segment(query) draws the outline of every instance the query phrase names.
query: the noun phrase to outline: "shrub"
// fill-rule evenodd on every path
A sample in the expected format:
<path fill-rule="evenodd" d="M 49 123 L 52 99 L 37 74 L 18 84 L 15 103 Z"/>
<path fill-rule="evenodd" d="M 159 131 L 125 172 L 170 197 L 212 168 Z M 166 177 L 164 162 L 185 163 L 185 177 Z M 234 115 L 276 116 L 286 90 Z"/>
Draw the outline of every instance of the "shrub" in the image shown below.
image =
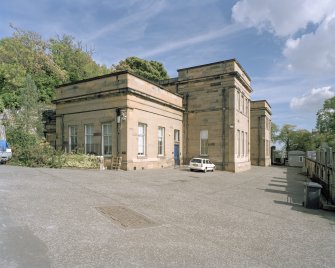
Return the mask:
<path fill-rule="evenodd" d="M 56 150 L 45 141 L 38 138 L 33 134 L 28 133 L 20 128 L 8 130 L 7 133 L 8 141 L 12 148 L 13 156 L 10 163 L 16 165 L 32 167 L 43 167 L 60 168 L 65 167 L 95 169 L 99 167 L 98 157 L 91 155 L 66 153 Z"/>

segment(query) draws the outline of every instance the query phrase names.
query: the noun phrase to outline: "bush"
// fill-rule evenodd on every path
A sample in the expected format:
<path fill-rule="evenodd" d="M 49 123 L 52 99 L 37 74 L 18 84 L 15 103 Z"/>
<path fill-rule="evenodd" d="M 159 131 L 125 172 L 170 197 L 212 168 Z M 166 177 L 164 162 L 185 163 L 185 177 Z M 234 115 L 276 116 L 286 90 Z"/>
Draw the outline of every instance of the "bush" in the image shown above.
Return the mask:
<path fill-rule="evenodd" d="M 43 167 L 60 168 L 65 167 L 95 169 L 99 167 L 98 157 L 91 155 L 66 153 L 56 150 L 43 140 L 39 139 L 34 135 L 26 132 L 20 128 L 7 131 L 8 142 L 11 146 L 13 152 L 13 156 L 10 163 L 15 165 L 33 167 Z"/>

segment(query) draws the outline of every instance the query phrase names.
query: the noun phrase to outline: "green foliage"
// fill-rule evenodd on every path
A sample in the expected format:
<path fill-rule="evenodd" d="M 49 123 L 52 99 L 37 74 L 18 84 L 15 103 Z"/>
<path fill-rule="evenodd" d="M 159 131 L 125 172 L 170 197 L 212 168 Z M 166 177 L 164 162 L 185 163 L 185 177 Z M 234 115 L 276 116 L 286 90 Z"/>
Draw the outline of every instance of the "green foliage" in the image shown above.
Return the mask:
<path fill-rule="evenodd" d="M 61 154 L 61 158 L 62 167 L 80 168 L 91 169 L 95 169 L 99 168 L 99 160 L 96 156 L 92 155 L 80 154 L 75 154 L 69 153 L 71 154 L 67 154 L 63 153 L 65 154 Z"/>
<path fill-rule="evenodd" d="M 163 65 L 163 64 L 156 61 L 149 61 L 135 57 L 129 57 L 120 61 L 118 64 L 113 66 L 117 71 L 124 70 L 132 71 L 133 72 L 145 78 L 154 82 L 160 81 L 161 80 L 168 79 L 169 77 L 166 70 Z"/>
<path fill-rule="evenodd" d="M 23 86 L 18 91 L 20 95 L 16 96 L 17 100 L 20 104 L 20 108 L 12 110 L 10 119 L 7 123 L 8 127 L 17 128 L 22 128 L 25 132 L 34 134 L 38 137 L 42 135 L 42 131 L 41 110 L 42 104 L 38 101 L 39 97 L 39 93 L 35 84 L 31 76 L 27 75 L 26 79 Z M 6 97 L 7 95 L 3 95 Z"/>
<path fill-rule="evenodd" d="M 312 133 L 307 130 L 303 129 L 296 129 L 296 126 L 288 124 L 284 124 L 279 130 L 275 136 L 275 140 L 284 144 L 284 148 L 283 148 L 286 152 L 294 150 L 307 151 L 314 150 L 320 146 L 324 139 L 324 137 L 320 136 L 319 133 Z"/>
<path fill-rule="evenodd" d="M 6 38 L 0 40 L 0 71 L 1 83 L 0 94 L 6 94 L 10 96 L 5 103 L 6 107 L 9 108 L 16 107 L 17 105 L 11 105 L 10 100 L 13 99 L 18 100 L 14 97 L 20 95 L 18 90 L 24 86 L 25 80 L 27 75 L 30 74 L 40 92 L 39 96 L 41 101 L 49 101 L 53 96 L 53 90 L 56 85 L 64 81 L 65 81 L 65 73 L 59 66 L 55 64 L 48 50 L 48 43 L 42 40 L 41 36 L 36 33 L 28 31 L 24 31 L 13 27 L 14 32 L 12 37 Z"/>
<path fill-rule="evenodd" d="M 51 54 L 54 61 L 60 68 L 66 72 L 66 82 L 73 82 L 84 79 L 101 75 L 108 73 L 110 70 L 106 66 L 102 65 L 98 65 L 92 58 L 92 52 L 85 50 L 80 42 L 75 43 L 75 40 L 72 36 L 64 35 L 60 38 L 52 39 L 49 40 Z"/>
<path fill-rule="evenodd" d="M 0 39 L 0 91 L 5 107 L 11 109 L 15 109 L 21 106 L 20 100 L 22 93 L 20 90 L 25 84 L 26 77 L 30 75 L 35 84 L 39 94 L 38 101 L 49 103 L 52 99 L 54 95 L 54 88 L 58 85 L 67 82 L 72 82 L 88 78 L 105 74 L 112 71 L 105 66 L 97 64 L 92 57 L 92 52 L 84 50 L 80 42 L 76 43 L 73 37 L 65 35 L 61 38 L 47 40 L 43 40 L 41 36 L 34 32 L 26 31 L 13 27 L 13 37 Z"/>
<path fill-rule="evenodd" d="M 321 108 L 317 113 L 317 122 L 316 126 L 320 133 L 326 134 L 331 134 L 335 135 L 335 97 L 325 100 L 322 110 Z"/>
<path fill-rule="evenodd" d="M 7 131 L 7 139 L 12 148 L 13 156 L 9 163 L 16 165 L 32 167 L 43 167 L 60 168 L 64 167 L 81 168 L 88 168 L 97 169 L 99 166 L 98 158 L 95 156 L 79 154 L 68 154 L 56 150 L 43 140 L 30 133 L 25 132 L 25 130 L 21 128 L 9 128 Z"/>
<path fill-rule="evenodd" d="M 3 101 L 4 105 L 5 108 L 12 109 L 18 109 L 20 105 L 20 96 L 14 92 L 7 92 L 3 94 L 2 93 L 1 97 Z"/>
<path fill-rule="evenodd" d="M 273 122 L 271 122 L 271 138 L 272 142 L 274 142 L 278 140 L 279 131 L 279 127 Z"/>
<path fill-rule="evenodd" d="M 0 97 L 0 113 L 2 113 L 4 111 L 5 107 L 4 102 L 1 96 Z"/>

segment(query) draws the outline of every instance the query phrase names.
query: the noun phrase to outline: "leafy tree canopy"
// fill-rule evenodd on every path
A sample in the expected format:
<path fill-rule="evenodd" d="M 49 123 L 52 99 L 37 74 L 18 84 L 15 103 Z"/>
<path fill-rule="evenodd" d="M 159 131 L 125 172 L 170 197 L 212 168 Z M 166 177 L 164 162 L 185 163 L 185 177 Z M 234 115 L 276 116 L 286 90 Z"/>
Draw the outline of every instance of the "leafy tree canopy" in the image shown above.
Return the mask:
<path fill-rule="evenodd" d="M 317 122 L 316 126 L 319 132 L 323 134 L 330 134 L 335 135 L 335 97 L 325 100 L 322 110 L 321 108 L 317 113 Z"/>
<path fill-rule="evenodd" d="M 53 98 L 55 86 L 63 83 L 76 81 L 100 75 L 105 74 L 111 71 L 106 66 L 102 66 L 96 63 L 92 58 L 92 52 L 84 49 L 80 42 L 76 43 L 73 37 L 65 35 L 60 38 L 51 39 L 46 41 L 38 34 L 34 32 L 22 30 L 11 26 L 14 32 L 12 36 L 8 38 L 0 39 L 0 96 L 5 107 L 18 109 L 21 105 L 20 89 L 24 87 L 27 75 L 30 75 L 39 92 L 39 101 L 44 102 L 48 102 Z"/>
<path fill-rule="evenodd" d="M 66 75 L 64 71 L 60 67 L 55 64 L 47 50 L 48 44 L 36 33 L 28 31 L 24 31 L 13 27 L 14 31 L 13 36 L 9 38 L 0 39 L 0 97 L 1 95 L 6 108 L 17 108 L 20 104 L 20 96 L 19 89 L 23 87 L 28 73 L 31 76 L 39 91 L 40 100 L 44 101 L 49 100 L 52 96 L 54 87 L 65 79 Z"/>
<path fill-rule="evenodd" d="M 320 145 L 321 141 L 321 137 L 316 133 L 312 133 L 307 130 L 303 129 L 296 129 L 296 126 L 290 124 L 286 124 L 281 127 L 277 133 L 279 133 L 275 136 L 275 140 L 280 142 L 284 144 L 284 148 L 283 148 L 286 152 L 294 150 L 298 150 L 305 151 L 314 150 Z"/>
<path fill-rule="evenodd" d="M 106 74 L 111 71 L 104 65 L 100 65 L 95 62 L 92 57 L 93 52 L 83 48 L 82 42 L 75 42 L 75 40 L 72 36 L 64 35 L 62 37 L 58 37 L 55 39 L 50 39 L 49 42 L 50 51 L 52 56 L 53 61 L 66 73 L 66 82 L 73 82 L 84 79 L 101 75 Z"/>
<path fill-rule="evenodd" d="M 272 142 L 276 142 L 277 140 L 277 139 L 279 132 L 279 127 L 273 122 L 271 122 L 271 138 Z"/>
<path fill-rule="evenodd" d="M 165 68 L 162 63 L 160 63 L 156 61 L 149 61 L 132 56 L 120 61 L 117 65 L 113 65 L 114 69 L 117 71 L 124 70 L 128 70 L 133 72 L 149 80 L 156 82 L 160 80 L 168 79 L 169 77 Z"/>

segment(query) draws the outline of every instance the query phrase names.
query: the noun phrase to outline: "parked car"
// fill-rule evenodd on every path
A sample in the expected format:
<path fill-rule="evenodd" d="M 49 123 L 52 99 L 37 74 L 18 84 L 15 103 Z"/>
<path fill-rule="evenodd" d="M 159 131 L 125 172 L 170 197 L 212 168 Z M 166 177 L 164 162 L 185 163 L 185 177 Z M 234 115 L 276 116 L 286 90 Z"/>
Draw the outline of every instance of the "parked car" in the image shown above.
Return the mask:
<path fill-rule="evenodd" d="M 0 164 L 6 163 L 12 156 L 12 152 L 10 148 L 9 147 L 8 142 L 7 144 L 6 140 L 0 140 Z"/>
<path fill-rule="evenodd" d="M 189 165 L 190 171 L 196 170 L 200 170 L 206 172 L 210 170 L 213 172 L 215 170 L 215 166 L 209 159 L 203 158 L 192 158 Z"/>

